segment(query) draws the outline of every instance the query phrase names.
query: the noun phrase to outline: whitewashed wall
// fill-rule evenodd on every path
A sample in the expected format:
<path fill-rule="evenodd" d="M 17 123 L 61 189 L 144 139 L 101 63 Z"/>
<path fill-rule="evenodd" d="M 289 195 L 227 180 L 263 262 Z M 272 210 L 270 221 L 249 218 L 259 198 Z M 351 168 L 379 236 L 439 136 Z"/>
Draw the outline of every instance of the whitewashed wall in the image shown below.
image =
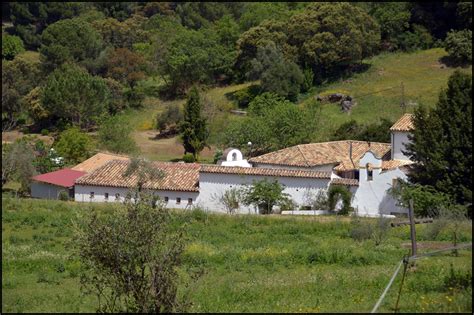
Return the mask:
<path fill-rule="evenodd" d="M 120 194 L 120 202 L 123 202 L 129 191 L 127 188 L 107 187 L 95 186 L 75 185 L 75 201 L 82 202 L 117 202 L 115 194 Z M 167 196 L 169 201 L 165 204 L 169 208 L 174 208 L 185 209 L 195 205 L 199 193 L 195 192 L 160 191 L 155 191 L 156 196 L 157 194 L 163 201 Z M 188 206 L 188 198 L 192 198 L 192 204 Z M 90 198 L 90 192 L 94 192 L 94 199 Z M 105 193 L 109 193 L 109 197 L 108 200 L 105 199 Z M 177 198 L 181 198 L 180 204 L 177 204 Z"/>
<path fill-rule="evenodd" d="M 360 173 L 359 185 L 354 195 L 352 206 L 357 209 L 358 215 L 367 216 L 376 216 L 380 214 L 407 213 L 407 209 L 396 206 L 396 200 L 390 195 L 389 195 L 387 190 L 391 188 L 393 183 L 393 179 L 397 178 L 406 179 L 406 175 L 398 169 L 382 172 L 378 169 L 373 170 L 373 181 L 367 181 L 366 170 L 361 168 Z"/>
<path fill-rule="evenodd" d="M 196 203 L 209 211 L 226 212 L 224 205 L 218 201 L 219 196 L 223 194 L 227 190 L 234 188 L 241 188 L 247 184 L 252 184 L 252 181 L 258 181 L 266 178 L 270 181 L 278 180 L 280 184 L 285 185 L 284 192 L 289 194 L 293 200 L 299 205 L 305 204 L 308 193 L 315 194 L 321 189 L 327 189 L 329 184 L 330 179 L 302 178 L 286 177 L 258 176 L 253 175 L 225 174 L 205 173 L 201 172 L 199 181 L 200 189 L 200 194 Z M 256 213 L 256 210 L 253 206 L 247 207 L 241 204 L 236 213 Z"/>
<path fill-rule="evenodd" d="M 406 144 L 410 142 L 408 138 L 408 132 L 398 132 L 394 131 L 391 136 L 392 140 L 392 154 L 391 158 L 393 159 L 400 160 L 409 160 L 411 159 L 407 156 L 403 154 L 402 150 L 406 150 L 405 145 Z"/>
<path fill-rule="evenodd" d="M 312 167 L 310 167 L 288 166 L 275 164 L 267 164 L 253 163 L 254 167 L 261 168 L 281 169 L 300 170 L 304 170 L 328 172 L 332 172 L 333 168 L 334 168 L 335 164 L 330 164 L 320 165 Z"/>
<path fill-rule="evenodd" d="M 60 191 L 64 191 L 68 193 L 68 189 L 63 187 L 58 186 L 46 183 L 36 182 L 32 182 L 30 188 L 31 186 L 31 195 L 33 198 L 50 199 L 58 199 L 58 198 Z"/>

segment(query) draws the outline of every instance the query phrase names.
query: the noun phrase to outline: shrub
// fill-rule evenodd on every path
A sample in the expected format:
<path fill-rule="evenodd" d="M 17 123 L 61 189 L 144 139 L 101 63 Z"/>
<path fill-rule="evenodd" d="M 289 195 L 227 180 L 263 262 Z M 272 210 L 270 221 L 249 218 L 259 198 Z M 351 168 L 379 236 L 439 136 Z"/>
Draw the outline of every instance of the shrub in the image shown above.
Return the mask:
<path fill-rule="evenodd" d="M 453 264 L 451 263 L 450 267 L 450 271 L 448 275 L 444 277 L 444 285 L 445 289 L 454 288 L 460 289 L 463 290 L 472 287 L 472 272 L 469 270 L 464 271 L 460 270 L 456 270 L 453 268 Z"/>
<path fill-rule="evenodd" d="M 14 57 L 25 50 L 24 47 L 23 42 L 20 37 L 6 34 L 7 35 L 2 35 L 2 59 L 10 60 L 14 59 Z"/>
<path fill-rule="evenodd" d="M 132 153 L 137 151 L 137 147 L 134 139 L 130 136 L 132 128 L 126 119 L 122 116 L 113 116 L 103 121 L 99 129 L 98 134 L 100 143 L 108 150 L 117 153 Z"/>
<path fill-rule="evenodd" d="M 459 31 L 454 31 L 452 30 L 448 33 L 444 43 L 444 47 L 449 54 L 449 56 L 453 61 L 461 64 L 470 63 L 472 62 L 472 31 L 467 29 Z"/>
<path fill-rule="evenodd" d="M 343 186 L 334 185 L 329 188 L 328 193 L 328 201 L 329 209 L 334 212 L 336 205 L 340 198 L 341 199 L 343 204 L 341 209 L 339 210 L 339 214 L 344 215 L 350 214 L 348 213 L 353 210 L 351 206 L 350 205 L 352 197 L 351 193 L 347 188 Z"/>
<path fill-rule="evenodd" d="M 191 153 L 187 153 L 183 155 L 183 161 L 186 163 L 193 163 L 195 162 L 195 158 L 193 154 Z"/>
<path fill-rule="evenodd" d="M 69 200 L 69 196 L 68 192 L 64 191 L 60 191 L 59 196 L 58 194 L 58 199 L 63 201 L 67 201 Z"/>
<path fill-rule="evenodd" d="M 49 130 L 47 129 L 42 129 L 40 133 L 42 134 L 40 135 L 47 136 L 49 134 Z"/>

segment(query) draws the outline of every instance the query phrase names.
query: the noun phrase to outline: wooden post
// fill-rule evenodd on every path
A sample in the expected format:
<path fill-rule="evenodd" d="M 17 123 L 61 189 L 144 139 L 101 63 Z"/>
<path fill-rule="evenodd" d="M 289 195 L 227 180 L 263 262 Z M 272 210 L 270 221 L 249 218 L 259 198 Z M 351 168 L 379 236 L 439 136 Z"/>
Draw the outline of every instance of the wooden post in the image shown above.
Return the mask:
<path fill-rule="evenodd" d="M 410 235 L 412 246 L 411 256 L 415 256 L 417 253 L 416 236 L 415 225 L 414 214 L 413 199 L 410 199 L 409 204 L 409 210 L 410 230 Z"/>

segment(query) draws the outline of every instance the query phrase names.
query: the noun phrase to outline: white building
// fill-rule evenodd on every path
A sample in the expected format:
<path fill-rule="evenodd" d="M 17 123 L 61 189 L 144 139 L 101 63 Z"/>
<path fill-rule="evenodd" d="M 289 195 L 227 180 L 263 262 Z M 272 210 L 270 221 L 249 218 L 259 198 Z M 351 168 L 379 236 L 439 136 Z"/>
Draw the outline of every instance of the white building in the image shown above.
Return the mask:
<path fill-rule="evenodd" d="M 345 185 L 353 194 L 352 205 L 358 215 L 371 216 L 405 213 L 406 209 L 399 207 L 388 192 L 396 184 L 398 179 L 406 179 L 407 166 L 412 163 L 403 152 L 408 141 L 408 134 L 413 127 L 411 114 L 406 114 L 391 127 L 391 143 L 380 143 L 348 140 L 298 145 L 245 160 L 238 149 L 228 149 L 220 165 L 208 165 L 177 163 L 154 162 L 155 166 L 163 171 L 163 178 L 147 182 L 144 187 L 153 191 L 172 208 L 188 208 L 196 204 L 211 211 L 225 212 L 224 206 L 218 199 L 229 189 L 243 187 L 261 179 L 276 180 L 284 186 L 284 192 L 289 194 L 298 207 L 309 205 L 309 196 L 315 196 L 319 191 L 328 189 L 330 185 Z M 126 177 L 122 176 L 130 162 L 128 157 L 121 156 L 117 159 L 112 155 L 103 155 L 99 154 L 75 167 L 89 173 L 77 179 L 75 186 L 75 200 L 81 202 L 104 202 L 123 201 L 130 189 L 136 185 L 138 179 L 134 176 Z M 255 213 L 256 209 L 239 204 L 238 213 Z"/>

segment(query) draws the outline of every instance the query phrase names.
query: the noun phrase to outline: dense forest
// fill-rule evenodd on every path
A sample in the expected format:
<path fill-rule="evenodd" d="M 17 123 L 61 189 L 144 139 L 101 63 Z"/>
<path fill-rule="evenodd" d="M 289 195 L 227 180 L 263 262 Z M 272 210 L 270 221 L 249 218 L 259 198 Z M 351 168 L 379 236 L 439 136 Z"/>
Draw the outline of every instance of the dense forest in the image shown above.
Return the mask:
<path fill-rule="evenodd" d="M 237 95 L 239 103 L 245 106 L 257 95 L 267 92 L 292 102 L 303 92 L 313 86 L 355 71 L 363 58 L 386 51 L 423 49 L 436 46 L 452 47 L 453 59 L 470 62 L 471 18 L 472 6 L 471 2 L 345 3 L 314 3 L 280 2 L 272 3 L 214 2 L 192 3 L 162 2 L 100 2 L 92 3 L 70 2 L 4 2 L 2 6 L 2 130 L 28 125 L 38 131 L 42 129 L 62 130 L 70 125 L 86 130 L 92 130 L 104 115 L 113 115 L 127 108 L 140 108 L 146 95 L 174 97 L 186 94 L 190 87 L 197 84 L 202 86 L 230 84 L 251 80 L 260 80 L 259 88 Z"/>

